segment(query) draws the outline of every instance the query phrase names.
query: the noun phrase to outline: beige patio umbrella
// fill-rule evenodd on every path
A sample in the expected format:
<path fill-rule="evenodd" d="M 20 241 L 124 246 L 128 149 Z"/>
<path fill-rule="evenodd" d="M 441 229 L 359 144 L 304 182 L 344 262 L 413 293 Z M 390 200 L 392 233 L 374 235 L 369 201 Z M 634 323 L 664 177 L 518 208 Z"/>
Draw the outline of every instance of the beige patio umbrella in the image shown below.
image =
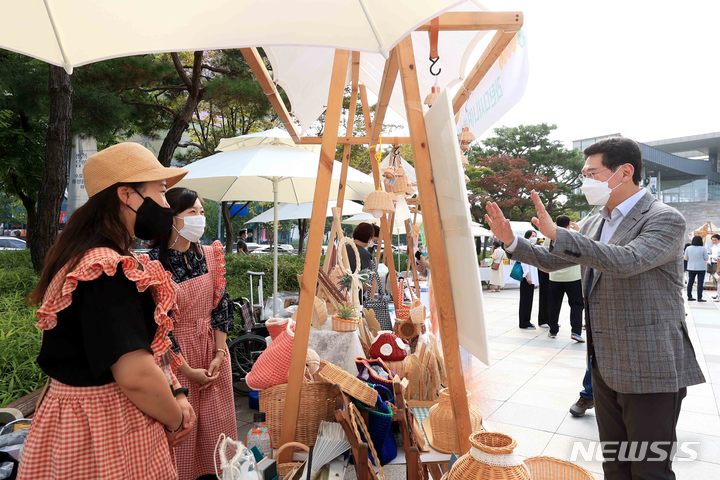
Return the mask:
<path fill-rule="evenodd" d="M 4 5 L 2 27 L 0 31 L 0 47 L 40 59 L 48 63 L 64 67 L 70 74 L 75 67 L 106 59 L 145 53 L 205 50 L 280 45 L 321 46 L 378 53 L 387 56 L 391 48 L 410 31 L 456 4 L 458 0 L 304 0 L 217 0 L 209 1 L 185 0 L 126 0 L 119 2 L 104 0 L 23 0 Z"/>

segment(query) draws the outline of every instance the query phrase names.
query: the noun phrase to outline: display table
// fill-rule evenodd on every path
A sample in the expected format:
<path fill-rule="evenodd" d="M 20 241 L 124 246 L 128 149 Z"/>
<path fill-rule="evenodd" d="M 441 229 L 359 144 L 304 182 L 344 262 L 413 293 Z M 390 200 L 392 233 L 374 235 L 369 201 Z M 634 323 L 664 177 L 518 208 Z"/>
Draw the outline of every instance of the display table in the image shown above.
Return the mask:
<path fill-rule="evenodd" d="M 352 332 L 337 332 L 332 329 L 332 317 L 329 316 L 327 322 L 319 329 L 311 326 L 308 347 L 316 351 L 321 359 L 328 361 L 342 368 L 354 376 L 358 374 L 355 362 L 356 357 L 365 357 L 364 353 L 357 330 Z"/>

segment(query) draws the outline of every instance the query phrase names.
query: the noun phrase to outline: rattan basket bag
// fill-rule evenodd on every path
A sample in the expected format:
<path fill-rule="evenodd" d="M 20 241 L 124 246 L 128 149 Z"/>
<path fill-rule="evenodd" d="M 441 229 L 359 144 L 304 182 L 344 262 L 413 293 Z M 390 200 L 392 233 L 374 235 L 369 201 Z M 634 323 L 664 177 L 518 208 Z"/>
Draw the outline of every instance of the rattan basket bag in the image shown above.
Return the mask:
<path fill-rule="evenodd" d="M 550 457 L 541 456 L 528 458 L 524 462 L 530 472 L 532 480 L 593 480 L 594 478 L 591 473 L 579 466 L 566 461 Z"/>
<path fill-rule="evenodd" d="M 478 432 L 470 436 L 471 450 L 457 460 L 450 471 L 442 479 L 447 480 L 533 480 L 528 469 L 523 463 L 521 459 L 514 454 L 514 450 L 517 444 L 511 437 L 500 433 Z"/>
<path fill-rule="evenodd" d="M 455 453 L 459 452 L 459 444 L 457 437 L 455 420 L 451 402 L 449 389 L 446 388 L 440 391 L 439 402 L 431 407 L 427 417 L 423 421 L 423 427 L 430 443 L 434 449 L 443 453 Z M 472 431 L 476 432 L 482 430 L 482 417 L 479 411 L 469 403 L 469 411 Z M 469 392 L 466 396 L 470 397 Z"/>

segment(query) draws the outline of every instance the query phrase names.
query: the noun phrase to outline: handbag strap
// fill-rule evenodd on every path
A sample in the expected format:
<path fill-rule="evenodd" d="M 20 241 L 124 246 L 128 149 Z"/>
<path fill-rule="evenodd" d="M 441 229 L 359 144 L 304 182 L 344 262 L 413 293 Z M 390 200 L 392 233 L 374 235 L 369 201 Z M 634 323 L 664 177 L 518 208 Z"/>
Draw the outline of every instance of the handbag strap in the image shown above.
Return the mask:
<path fill-rule="evenodd" d="M 355 274 L 360 273 L 361 261 L 359 251 L 353 239 L 345 237 L 340 242 L 338 248 L 338 255 L 341 266 L 346 273 Z M 354 254 L 356 262 L 354 272 L 351 268 L 347 246 L 349 245 Z"/>

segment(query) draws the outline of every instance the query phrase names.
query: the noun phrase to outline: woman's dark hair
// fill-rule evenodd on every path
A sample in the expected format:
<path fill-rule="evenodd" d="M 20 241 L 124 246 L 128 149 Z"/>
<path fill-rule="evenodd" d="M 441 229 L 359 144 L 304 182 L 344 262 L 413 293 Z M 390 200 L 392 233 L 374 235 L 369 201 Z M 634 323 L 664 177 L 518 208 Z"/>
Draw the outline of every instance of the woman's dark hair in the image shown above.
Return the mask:
<path fill-rule="evenodd" d="M 357 240 L 364 243 L 368 243 L 373 237 L 375 231 L 373 225 L 368 223 L 363 222 L 356 226 L 353 232 L 353 239 Z"/>
<path fill-rule="evenodd" d="M 696 246 L 703 246 L 703 240 L 701 236 L 696 235 L 696 236 L 693 237 L 691 241 L 691 245 Z"/>
<path fill-rule="evenodd" d="M 181 187 L 177 187 L 169 190 L 165 193 L 165 196 L 174 216 L 175 216 L 188 209 L 192 208 L 199 197 L 196 191 Z M 159 252 L 158 259 L 166 269 L 170 269 L 169 256 L 169 248 L 168 244 L 172 234 L 173 229 L 171 228 L 166 233 L 151 244 L 152 248 L 158 248 Z M 191 243 L 190 248 L 194 250 L 197 255 L 202 255 L 200 245 Z"/>
<path fill-rule="evenodd" d="M 57 238 L 45 257 L 44 266 L 37 284 L 29 298 L 33 304 L 41 303 L 48 287 L 55 275 L 67 264 L 69 272 L 75 267 L 86 251 L 96 247 L 109 247 L 123 255 L 130 255 L 130 250 L 133 245 L 133 238 L 128 231 L 121 215 L 121 203 L 117 193 L 117 188 L 121 186 L 129 186 L 137 190 L 142 188 L 143 183 L 118 183 L 90 197 L 87 202 L 76 210 L 70 217 L 62 232 Z"/>
<path fill-rule="evenodd" d="M 422 255 L 423 254 L 419 251 L 421 250 L 417 250 L 415 253 L 415 259 L 419 261 Z"/>
<path fill-rule="evenodd" d="M 374 237 L 379 237 L 380 235 L 380 228 L 377 224 L 373 224 L 374 233 Z"/>
<path fill-rule="evenodd" d="M 586 148 L 583 152 L 586 157 L 597 154 L 602 154 L 601 164 L 614 172 L 622 164 L 631 164 L 634 168 L 633 181 L 636 185 L 640 185 L 642 166 L 642 155 L 639 147 L 637 143 L 631 139 L 620 137 L 614 137 L 597 142 Z"/>
<path fill-rule="evenodd" d="M 525 240 L 526 239 L 528 239 L 533 235 L 531 234 L 536 234 L 536 231 L 534 230 L 527 230 L 524 235 Z"/>

